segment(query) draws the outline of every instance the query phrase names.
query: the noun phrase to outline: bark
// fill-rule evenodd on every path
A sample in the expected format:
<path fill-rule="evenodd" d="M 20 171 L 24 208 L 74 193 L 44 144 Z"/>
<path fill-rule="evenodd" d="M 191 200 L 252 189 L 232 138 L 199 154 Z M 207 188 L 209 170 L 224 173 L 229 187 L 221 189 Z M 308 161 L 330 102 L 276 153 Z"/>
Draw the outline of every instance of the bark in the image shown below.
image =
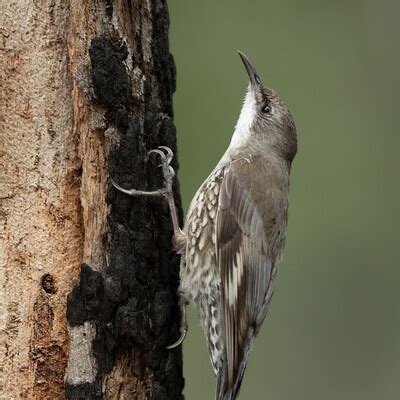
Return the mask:
<path fill-rule="evenodd" d="M 151 190 L 162 186 L 162 175 L 155 156 L 148 160 L 147 151 L 160 145 L 168 145 L 176 153 L 176 140 L 172 108 L 172 95 L 175 89 L 175 66 L 168 49 L 168 12 L 165 0 L 117 0 L 113 1 L 57 0 L 11 0 L 2 6 L 1 37 L 2 42 L 1 141 L 1 201 L 2 245 L 0 255 L 0 398 L 27 399 L 183 399 L 182 356 L 180 350 L 167 351 L 164 347 L 178 338 L 179 314 L 176 295 L 179 261 L 171 246 L 172 229 L 167 206 L 162 199 L 131 198 L 116 191 L 110 184 L 111 176 L 122 186 Z M 177 186 L 176 197 L 180 211 L 180 200 Z"/>

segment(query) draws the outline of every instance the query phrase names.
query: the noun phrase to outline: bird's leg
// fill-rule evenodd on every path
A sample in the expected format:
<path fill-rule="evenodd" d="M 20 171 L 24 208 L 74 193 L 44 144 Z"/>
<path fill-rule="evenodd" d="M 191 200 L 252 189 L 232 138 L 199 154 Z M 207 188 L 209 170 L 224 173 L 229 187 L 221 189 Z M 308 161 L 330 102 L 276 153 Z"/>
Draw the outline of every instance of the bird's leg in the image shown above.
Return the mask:
<path fill-rule="evenodd" d="M 154 191 L 145 191 L 133 189 L 125 189 L 118 185 L 115 181 L 111 180 L 112 183 L 115 188 L 124 193 L 131 196 L 148 196 L 163 197 L 168 201 L 174 232 L 174 246 L 179 250 L 185 241 L 185 236 L 179 226 L 178 217 L 172 188 L 175 171 L 170 164 L 174 156 L 172 150 L 165 146 L 159 146 L 159 148 L 151 150 L 148 154 L 155 153 L 160 155 L 165 187 Z M 165 154 L 162 150 L 166 152 Z"/>
<path fill-rule="evenodd" d="M 148 154 L 155 153 L 160 155 L 165 187 L 154 191 L 144 191 L 133 189 L 124 189 L 111 179 L 111 181 L 114 187 L 125 194 L 132 196 L 150 196 L 163 197 L 168 201 L 174 232 L 173 243 L 176 250 L 179 254 L 183 253 L 186 246 L 186 236 L 179 227 L 178 216 L 174 199 L 172 184 L 175 173 L 174 169 L 170 165 L 174 155 L 171 149 L 165 146 L 159 146 L 159 148 L 151 150 Z M 179 305 L 181 313 L 181 322 L 180 331 L 181 335 L 177 342 L 167 347 L 167 349 L 172 349 L 179 346 L 185 339 L 188 329 L 186 318 L 186 310 L 187 300 L 179 293 Z"/>

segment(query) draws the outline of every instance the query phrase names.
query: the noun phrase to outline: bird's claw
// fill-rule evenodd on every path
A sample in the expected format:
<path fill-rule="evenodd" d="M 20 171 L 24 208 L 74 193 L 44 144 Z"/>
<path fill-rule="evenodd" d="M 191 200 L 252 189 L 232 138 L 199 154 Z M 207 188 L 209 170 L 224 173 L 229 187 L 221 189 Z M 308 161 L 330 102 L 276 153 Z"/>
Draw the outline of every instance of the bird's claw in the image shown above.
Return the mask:
<path fill-rule="evenodd" d="M 166 157 L 165 153 L 158 149 L 153 149 L 149 151 L 148 154 L 149 155 L 153 153 L 159 154 L 161 158 L 161 159 L 163 162 L 166 161 Z"/>
<path fill-rule="evenodd" d="M 172 192 L 172 181 L 175 175 L 175 171 L 174 170 L 170 164 L 174 156 L 174 154 L 170 148 L 166 146 L 160 146 L 156 149 L 150 150 L 148 154 L 154 153 L 160 155 L 161 160 L 162 162 L 160 166 L 164 169 L 163 170 L 164 179 L 166 186 L 167 190 L 171 190 Z"/>
<path fill-rule="evenodd" d="M 170 164 L 170 163 L 172 160 L 174 156 L 174 154 L 170 148 L 166 146 L 159 146 L 159 148 L 164 150 L 167 153 L 166 156 L 168 164 Z"/>
<path fill-rule="evenodd" d="M 179 339 L 174 343 L 165 348 L 170 350 L 175 348 L 182 344 L 186 337 L 188 329 L 186 325 L 185 327 L 181 333 L 181 335 Z"/>
<path fill-rule="evenodd" d="M 188 330 L 188 326 L 186 316 L 186 308 L 187 302 L 184 297 L 180 294 L 179 304 L 181 315 L 181 324 L 180 329 L 181 335 L 178 340 L 174 343 L 166 347 L 168 349 L 173 349 L 181 345 L 186 337 Z"/>
<path fill-rule="evenodd" d="M 162 165 L 165 164 L 169 165 L 171 162 L 174 156 L 174 154 L 170 148 L 166 146 L 159 146 L 158 149 L 153 149 L 148 152 L 149 156 L 152 152 L 153 153 L 159 154 L 163 163 Z M 165 154 L 164 152 L 165 150 Z"/>
<path fill-rule="evenodd" d="M 135 191 L 134 189 L 131 190 L 125 189 L 120 186 L 112 179 L 111 178 L 111 182 L 114 187 L 120 191 L 124 193 L 129 195 L 133 195 Z"/>

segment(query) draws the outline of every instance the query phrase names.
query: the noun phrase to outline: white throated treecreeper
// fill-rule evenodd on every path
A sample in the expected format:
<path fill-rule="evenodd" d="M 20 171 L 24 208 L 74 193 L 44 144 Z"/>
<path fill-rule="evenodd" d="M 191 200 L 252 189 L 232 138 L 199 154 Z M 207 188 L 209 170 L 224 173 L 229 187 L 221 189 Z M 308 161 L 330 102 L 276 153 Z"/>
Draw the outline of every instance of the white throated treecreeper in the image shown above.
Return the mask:
<path fill-rule="evenodd" d="M 181 344 L 186 334 L 187 328 L 185 313 L 186 304 L 192 302 L 198 311 L 205 334 L 214 371 L 218 378 L 216 400 L 234 400 L 237 396 L 246 366 L 250 349 L 266 315 L 276 281 L 277 269 L 282 257 L 287 229 L 289 177 L 292 162 L 297 152 L 297 144 L 295 124 L 286 105 L 275 91 L 263 85 L 253 65 L 243 53 L 239 52 L 250 79 L 243 106 L 228 148 L 215 168 L 198 190 L 190 205 L 184 228 L 180 230 L 172 192 L 172 181 L 175 174 L 170 164 L 173 155 L 170 149 L 163 146 L 150 152 L 160 154 L 166 188 L 151 192 L 123 189 L 113 181 L 116 188 L 129 195 L 164 196 L 169 203 L 174 229 L 174 244 L 177 251 L 182 255 L 179 293 L 181 301 L 182 321 L 180 340 L 167 348 L 172 348 Z"/>

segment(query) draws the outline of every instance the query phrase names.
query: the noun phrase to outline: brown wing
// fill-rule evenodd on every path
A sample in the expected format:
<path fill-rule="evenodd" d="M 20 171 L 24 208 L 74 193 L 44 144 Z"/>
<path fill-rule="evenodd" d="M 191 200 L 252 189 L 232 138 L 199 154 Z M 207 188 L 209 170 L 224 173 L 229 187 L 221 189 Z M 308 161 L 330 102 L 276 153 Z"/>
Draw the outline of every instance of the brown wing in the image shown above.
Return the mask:
<path fill-rule="evenodd" d="M 217 220 L 217 253 L 221 284 L 221 313 L 226 356 L 223 371 L 219 372 L 217 392 L 217 399 L 229 399 L 234 398 L 239 389 L 246 364 L 249 347 L 265 316 L 268 302 L 272 294 L 271 276 L 273 272 L 273 262 L 269 254 L 266 214 L 273 205 L 268 205 L 267 187 L 268 183 L 256 168 L 253 173 L 249 173 L 249 163 L 245 160 L 234 161 L 227 169 L 221 187 Z"/>

